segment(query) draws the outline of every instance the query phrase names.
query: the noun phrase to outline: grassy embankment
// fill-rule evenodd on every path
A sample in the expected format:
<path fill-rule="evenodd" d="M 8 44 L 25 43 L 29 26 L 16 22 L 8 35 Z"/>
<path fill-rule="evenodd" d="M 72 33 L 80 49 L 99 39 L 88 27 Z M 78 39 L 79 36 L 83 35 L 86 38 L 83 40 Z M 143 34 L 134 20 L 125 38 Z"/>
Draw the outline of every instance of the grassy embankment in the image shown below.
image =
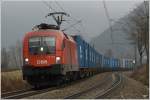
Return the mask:
<path fill-rule="evenodd" d="M 146 77 L 148 76 L 146 75 L 150 73 L 146 73 L 148 72 L 146 70 L 146 65 L 143 65 L 143 66 L 136 69 L 131 75 L 131 77 L 138 81 L 142 82 L 143 84 L 148 86 L 149 84 L 149 77 Z"/>
<path fill-rule="evenodd" d="M 2 72 L 1 73 L 1 90 L 4 91 L 12 91 L 20 89 L 23 89 L 29 87 L 29 86 L 22 78 L 22 74 L 21 70 L 15 70 L 17 71 L 13 71 L 7 72 L 8 71 Z"/>

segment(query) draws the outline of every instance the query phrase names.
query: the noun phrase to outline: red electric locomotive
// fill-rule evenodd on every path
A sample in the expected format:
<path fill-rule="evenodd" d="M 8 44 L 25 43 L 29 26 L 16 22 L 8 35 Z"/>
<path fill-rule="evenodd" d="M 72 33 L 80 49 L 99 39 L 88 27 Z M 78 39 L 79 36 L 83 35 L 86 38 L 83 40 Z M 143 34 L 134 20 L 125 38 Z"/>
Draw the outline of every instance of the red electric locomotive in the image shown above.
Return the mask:
<path fill-rule="evenodd" d="M 35 30 L 31 32 L 26 33 L 26 34 L 23 41 L 23 57 L 24 61 L 23 68 L 23 79 L 27 80 L 31 85 L 37 86 L 41 83 L 47 82 L 49 81 L 51 83 L 56 81 L 59 83 L 63 80 L 69 80 L 73 78 L 77 75 L 79 70 L 77 56 L 77 51 L 76 43 L 71 36 L 67 35 L 53 26 L 53 25 L 44 24 L 40 24 L 38 30 Z"/>

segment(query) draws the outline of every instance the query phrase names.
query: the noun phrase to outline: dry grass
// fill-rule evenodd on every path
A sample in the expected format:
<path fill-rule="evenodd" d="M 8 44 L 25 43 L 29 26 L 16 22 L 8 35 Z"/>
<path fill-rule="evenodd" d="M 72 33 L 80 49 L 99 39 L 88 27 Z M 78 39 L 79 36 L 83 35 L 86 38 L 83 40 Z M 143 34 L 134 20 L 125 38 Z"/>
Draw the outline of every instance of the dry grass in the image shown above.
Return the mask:
<path fill-rule="evenodd" d="M 131 77 L 138 81 L 142 82 L 143 84 L 148 86 L 149 84 L 149 78 L 145 75 L 147 75 L 146 66 L 147 65 L 143 65 L 143 66 L 135 70 L 131 75 Z"/>
<path fill-rule="evenodd" d="M 4 91 L 12 91 L 25 88 L 29 87 L 29 86 L 22 78 L 22 74 L 21 70 L 16 70 L 18 71 L 5 72 L 1 72 L 1 90 Z"/>
<path fill-rule="evenodd" d="M 19 70 L 21 69 L 17 68 L 9 69 L 11 68 L 7 69 L 8 68 L 4 69 L 2 67 L 1 72 L 8 72 L 17 71 L 21 71 Z"/>

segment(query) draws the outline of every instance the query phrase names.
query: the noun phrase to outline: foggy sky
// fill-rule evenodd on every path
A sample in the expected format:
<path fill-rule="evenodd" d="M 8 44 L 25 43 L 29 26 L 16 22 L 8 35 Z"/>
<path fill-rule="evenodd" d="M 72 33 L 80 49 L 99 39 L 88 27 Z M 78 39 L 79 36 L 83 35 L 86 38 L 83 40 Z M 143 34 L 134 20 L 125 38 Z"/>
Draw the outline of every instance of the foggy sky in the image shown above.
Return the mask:
<path fill-rule="evenodd" d="M 14 2 L 8 1 L 4 1 L 6 2 L 2 2 L 2 6 L 1 13 L 2 14 L 1 18 L 2 24 L 1 22 L 2 28 L 2 32 L 1 36 L 2 40 L 1 39 L 2 46 L 7 48 L 11 45 L 15 45 L 17 40 L 22 40 L 25 33 L 31 31 L 32 27 L 43 22 L 48 23 L 54 23 L 51 18 L 49 18 L 45 19 L 45 15 L 50 12 L 48 8 L 45 4 L 44 2 L 36 1 L 32 2 L 26 1 L 21 2 L 17 1 L 12 1 Z M 76 22 L 76 21 L 72 19 L 81 20 L 82 20 L 82 24 L 76 25 L 76 30 L 73 28 L 65 32 L 68 34 L 81 34 L 84 38 L 85 40 L 90 41 L 91 38 L 95 37 L 100 34 L 106 29 L 108 28 L 108 21 L 105 14 L 104 7 L 102 1 L 58 1 L 59 4 L 63 7 L 66 12 L 70 14 L 73 18 L 66 18 L 66 20 L 68 20 L 69 24 L 64 22 L 62 26 L 62 29 Z M 117 20 L 127 14 L 140 3 L 143 1 L 106 1 L 106 5 L 110 16 L 113 19 Z M 46 2 L 48 3 L 57 11 L 62 11 L 58 6 L 55 1 L 50 1 L 52 2 Z M 77 28 L 79 31 L 80 29 L 80 32 L 76 31 Z"/>

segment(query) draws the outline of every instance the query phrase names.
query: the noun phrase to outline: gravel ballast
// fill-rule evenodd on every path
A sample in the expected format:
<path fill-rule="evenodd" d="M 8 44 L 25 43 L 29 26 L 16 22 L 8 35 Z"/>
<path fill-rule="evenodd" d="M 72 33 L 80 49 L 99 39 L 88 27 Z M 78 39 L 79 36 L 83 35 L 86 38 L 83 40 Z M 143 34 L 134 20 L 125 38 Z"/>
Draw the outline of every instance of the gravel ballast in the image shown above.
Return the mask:
<path fill-rule="evenodd" d="M 28 97 L 25 98 L 32 99 L 62 99 L 67 96 L 70 95 L 80 92 L 100 83 L 104 81 L 106 78 L 111 77 L 110 80 L 103 84 L 100 88 L 96 88 L 95 90 L 90 91 L 87 93 L 79 97 L 80 98 L 93 99 L 96 93 L 102 91 L 102 87 L 106 88 L 105 87 L 108 85 L 105 83 L 109 82 L 110 84 L 112 79 L 113 81 L 112 73 L 103 73 L 99 74 L 84 80 L 71 85 L 69 85 L 63 88 L 61 88 L 44 93 Z M 116 89 L 112 90 L 110 94 L 105 96 L 104 99 L 137 99 L 148 99 L 148 88 L 141 83 L 131 78 L 130 78 L 125 74 L 121 75 L 123 76 L 122 80 L 121 85 L 119 85 Z"/>
<path fill-rule="evenodd" d="M 114 90 L 112 94 L 109 95 L 105 98 L 118 99 L 148 99 L 149 91 L 148 87 L 144 85 L 138 81 L 135 80 L 127 76 L 125 75 L 127 74 L 123 74 L 123 81 L 121 85 L 118 89 Z"/>
<path fill-rule="evenodd" d="M 98 74 L 83 81 L 78 82 L 72 85 L 66 86 L 66 87 L 54 90 L 44 93 L 28 97 L 26 98 L 31 99 L 39 99 L 37 98 L 44 99 L 60 99 L 66 97 L 68 95 L 69 95 L 80 92 L 81 91 L 88 89 L 88 88 L 98 84 L 104 80 L 105 78 L 109 76 L 110 78 L 111 74 L 112 73 L 100 73 L 102 74 Z"/>

